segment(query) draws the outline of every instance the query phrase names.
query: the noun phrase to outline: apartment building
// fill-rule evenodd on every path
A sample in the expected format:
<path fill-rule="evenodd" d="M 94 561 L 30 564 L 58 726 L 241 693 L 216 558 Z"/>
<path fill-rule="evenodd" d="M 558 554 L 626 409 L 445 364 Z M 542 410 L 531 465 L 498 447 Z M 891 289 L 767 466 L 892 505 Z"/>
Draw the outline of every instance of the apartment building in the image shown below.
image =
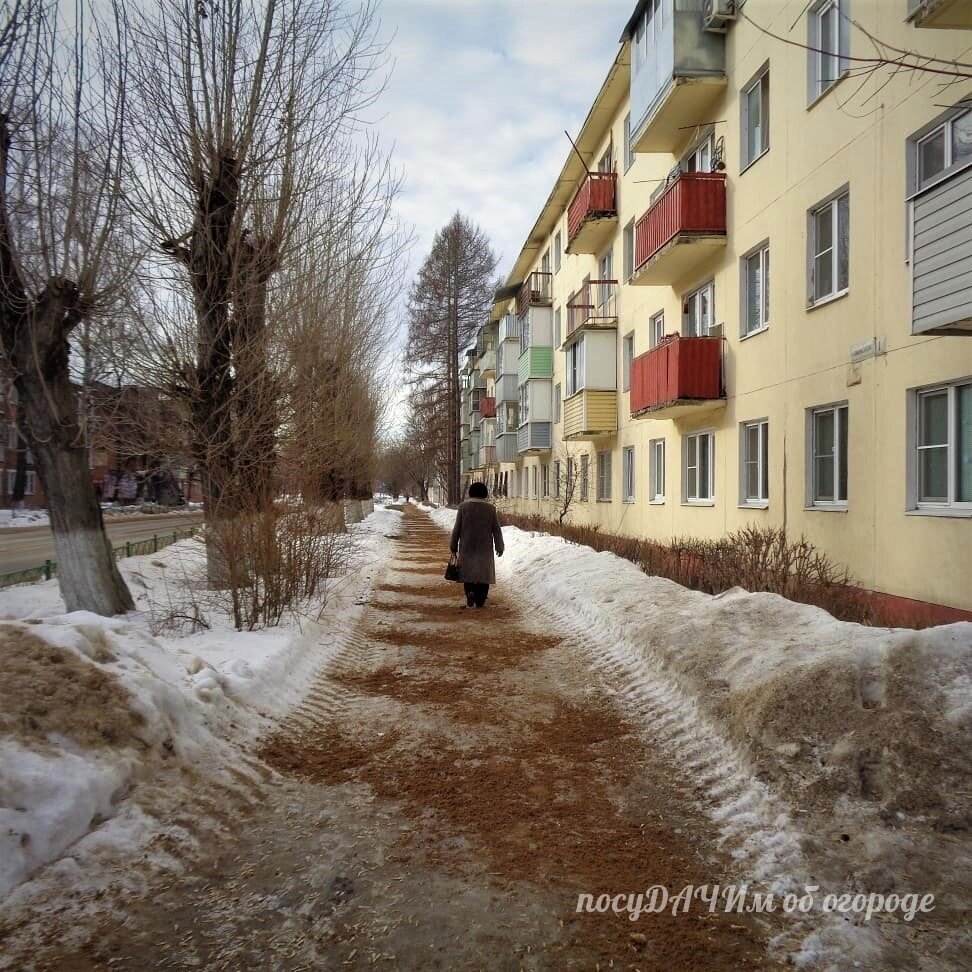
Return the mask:
<path fill-rule="evenodd" d="M 622 31 L 620 49 L 485 325 L 464 371 L 463 474 L 488 481 L 511 510 L 552 514 L 570 489 L 572 521 L 661 540 L 677 535 L 718 536 L 750 524 L 781 526 L 823 549 L 902 616 L 953 618 L 972 610 L 972 78 L 875 65 L 873 41 L 951 62 L 972 63 L 972 5 L 956 0 L 765 0 L 641 0 Z M 485 445 L 483 401 L 496 417 L 491 447 Z"/>

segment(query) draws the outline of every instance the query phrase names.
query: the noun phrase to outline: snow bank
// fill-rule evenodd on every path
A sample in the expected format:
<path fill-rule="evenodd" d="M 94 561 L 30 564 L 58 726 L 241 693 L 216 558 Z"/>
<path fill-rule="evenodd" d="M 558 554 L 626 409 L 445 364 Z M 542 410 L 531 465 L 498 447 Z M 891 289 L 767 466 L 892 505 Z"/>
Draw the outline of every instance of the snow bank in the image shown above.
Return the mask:
<path fill-rule="evenodd" d="M 66 613 L 55 581 L 0 590 L 0 856 L 0 897 L 44 865 L 69 852 L 77 857 L 79 840 L 94 849 L 93 830 L 100 829 L 108 842 L 144 844 L 153 831 L 150 820 L 137 808 L 138 783 L 181 763 L 205 775 L 239 763 L 239 754 L 269 723 L 301 699 L 321 666 L 350 633 L 369 587 L 392 547 L 390 536 L 398 532 L 401 513 L 380 509 L 353 528 L 353 557 L 347 573 L 329 584 L 326 609 L 320 617 L 295 619 L 285 627 L 255 632 L 236 632 L 211 604 L 206 607 L 210 628 L 183 634 L 160 622 L 186 602 L 180 596 L 199 585 L 205 557 L 199 540 L 181 541 L 152 556 L 128 558 L 119 564 L 136 600 L 136 612 L 111 619 L 83 612 Z M 126 821 L 113 829 L 104 824 L 121 816 Z"/>
<path fill-rule="evenodd" d="M 49 518 L 46 510 L 20 509 L 21 510 L 0 509 L 0 529 L 49 525 Z"/>
<path fill-rule="evenodd" d="M 918 631 L 869 627 L 838 621 L 822 610 L 773 595 L 734 589 L 717 596 L 691 591 L 663 578 L 648 576 L 628 561 L 553 537 L 505 527 L 506 554 L 498 563 L 498 583 L 525 597 L 598 665 L 622 678 L 622 699 L 659 743 L 672 746 L 734 852 L 753 878 L 794 884 L 809 878 L 829 892 L 935 892 L 942 913 L 957 913 L 972 902 L 972 623 L 961 623 Z M 442 527 L 451 528 L 455 511 L 440 509 L 430 514 Z M 817 961 L 816 945 L 806 943 L 803 961 Z"/>

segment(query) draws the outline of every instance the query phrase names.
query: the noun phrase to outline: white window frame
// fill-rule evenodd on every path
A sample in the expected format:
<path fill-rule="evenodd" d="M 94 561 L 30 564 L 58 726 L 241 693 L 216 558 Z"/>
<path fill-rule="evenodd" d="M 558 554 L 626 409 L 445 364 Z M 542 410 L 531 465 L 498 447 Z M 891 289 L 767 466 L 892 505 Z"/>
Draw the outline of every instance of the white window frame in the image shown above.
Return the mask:
<path fill-rule="evenodd" d="M 585 453 L 580 456 L 579 468 L 580 486 L 580 493 L 579 500 L 586 503 L 589 499 L 590 472 L 589 468 L 590 464 L 588 454 Z"/>
<path fill-rule="evenodd" d="M 768 431 L 768 419 L 764 418 L 741 423 L 739 427 L 740 462 L 740 507 L 767 508 L 769 503 Z M 757 483 L 756 495 L 750 495 L 749 486 L 749 466 L 755 466 Z M 754 427 L 757 431 L 756 440 L 756 456 L 751 456 L 749 448 L 749 433 Z"/>
<path fill-rule="evenodd" d="M 813 407 L 807 410 L 807 431 L 806 435 L 807 449 L 806 465 L 807 497 L 806 507 L 810 509 L 833 510 L 844 510 L 848 509 L 849 481 L 848 477 L 850 444 L 849 433 L 849 405 L 847 401 Z M 817 453 L 817 439 L 816 422 L 817 416 L 833 412 L 834 417 L 833 476 L 834 498 L 820 497 L 817 479 L 817 459 L 824 456 Z M 841 497 L 838 493 L 842 477 L 845 481 L 847 495 Z M 842 430 L 847 446 L 844 455 L 841 455 L 841 436 Z"/>
<path fill-rule="evenodd" d="M 682 337 L 707 337 L 715 323 L 715 304 L 714 281 L 710 280 L 682 297 Z M 708 297 L 708 320 L 703 331 L 701 326 L 702 322 L 699 310 L 702 306 L 702 296 Z M 688 306 L 692 308 L 688 311 L 684 310 Z"/>
<path fill-rule="evenodd" d="M 649 321 L 649 349 L 653 349 L 659 345 L 665 333 L 665 314 L 663 310 L 652 315 Z"/>
<path fill-rule="evenodd" d="M 552 496 L 554 498 L 560 498 L 560 493 L 561 465 L 561 460 L 554 460 L 553 465 Z"/>
<path fill-rule="evenodd" d="M 622 489 L 622 499 L 624 503 L 630 504 L 636 502 L 636 481 L 635 446 L 627 446 L 622 449 L 623 466 Z"/>
<path fill-rule="evenodd" d="M 958 407 L 959 389 L 965 389 L 972 397 L 972 376 L 949 382 L 913 389 L 909 391 L 908 480 L 908 511 L 917 512 L 972 516 L 972 499 L 958 500 L 958 484 L 961 468 L 961 447 L 963 432 L 959 425 L 960 416 Z M 921 453 L 932 448 L 943 449 L 946 454 L 947 493 L 944 500 L 921 498 Z M 922 399 L 941 394 L 946 394 L 946 439 L 944 443 L 932 445 L 922 445 L 921 439 Z"/>
<path fill-rule="evenodd" d="M 649 504 L 660 505 L 665 503 L 666 495 L 666 460 L 665 455 L 666 447 L 664 438 L 657 438 L 649 441 Z"/>
<path fill-rule="evenodd" d="M 911 140 L 911 150 L 913 154 L 913 184 L 917 193 L 932 186 L 955 171 L 962 169 L 972 164 L 972 154 L 956 163 L 954 155 L 954 126 L 957 121 L 967 118 L 972 124 L 972 107 L 964 110 L 953 110 L 950 115 L 933 127 Z M 921 146 L 939 135 L 943 138 L 943 154 L 944 164 L 941 170 L 923 178 L 921 167 Z"/>
<path fill-rule="evenodd" d="M 540 272 L 550 274 L 550 248 L 548 247 L 542 254 L 540 262 Z"/>
<path fill-rule="evenodd" d="M 558 230 L 555 235 L 554 242 L 554 273 L 558 273 L 561 269 L 562 265 L 562 231 Z"/>
<path fill-rule="evenodd" d="M 541 464 L 541 491 L 543 499 L 549 498 L 550 492 L 550 469 L 549 464 Z"/>
<path fill-rule="evenodd" d="M 845 185 L 830 197 L 808 211 L 808 307 L 812 308 L 843 296 L 849 292 L 850 254 L 850 194 L 849 187 Z M 828 253 L 832 280 L 832 289 L 826 293 L 817 294 L 816 266 L 818 257 Z M 847 199 L 846 207 L 847 261 L 844 285 L 841 287 L 840 262 L 841 201 Z M 817 217 L 829 210 L 831 230 L 831 245 L 827 248 L 819 250 L 816 237 Z"/>
<path fill-rule="evenodd" d="M 769 62 L 767 62 L 743 89 L 740 96 L 741 123 L 740 127 L 742 164 L 741 168 L 742 172 L 760 159 L 769 149 L 770 104 L 769 100 L 770 84 Z M 750 145 L 754 122 L 750 108 L 750 95 L 758 89 L 759 135 L 759 144 L 755 152 L 751 154 Z"/>
<path fill-rule="evenodd" d="M 714 130 L 710 129 L 683 157 L 679 166 L 684 172 L 707 173 L 712 172 L 712 164 L 715 157 L 715 139 Z"/>
<path fill-rule="evenodd" d="M 531 468 L 530 480 L 531 478 L 531 499 L 538 499 L 538 466 L 534 464 Z"/>
<path fill-rule="evenodd" d="M 584 347 L 584 335 L 582 334 L 566 348 L 566 397 L 570 397 L 584 389 L 585 354 Z"/>
<path fill-rule="evenodd" d="M 770 272 L 770 254 L 768 241 L 765 241 L 741 258 L 741 273 L 740 290 L 741 294 L 740 337 L 746 338 L 768 329 L 770 322 L 769 310 Z M 755 323 L 750 319 L 750 264 L 754 259 L 758 261 L 759 296 L 758 319 Z"/>
<path fill-rule="evenodd" d="M 817 0 L 808 12 L 808 101 L 811 106 L 828 92 L 846 75 L 849 65 L 847 61 L 849 40 L 849 0 Z M 823 18 L 828 11 L 833 11 L 833 23 L 829 37 L 823 37 Z M 836 70 L 833 77 L 827 77 L 831 69 L 825 66 L 827 60 L 832 59 Z"/>
<path fill-rule="evenodd" d="M 703 430 L 683 436 L 682 440 L 683 448 L 682 470 L 683 474 L 683 505 L 713 506 L 715 502 L 715 430 Z M 704 483 L 702 471 L 703 465 L 702 460 L 703 448 L 706 454 L 708 474 Z M 690 453 L 694 442 L 695 460 L 694 464 L 690 462 Z"/>
<path fill-rule="evenodd" d="M 597 474 L 596 497 L 597 502 L 612 502 L 612 481 L 613 475 L 611 451 L 601 451 L 596 454 L 596 470 Z"/>
<path fill-rule="evenodd" d="M 635 355 L 635 335 L 633 330 L 623 337 L 622 342 L 622 391 L 626 392 L 630 391 L 632 365 Z"/>

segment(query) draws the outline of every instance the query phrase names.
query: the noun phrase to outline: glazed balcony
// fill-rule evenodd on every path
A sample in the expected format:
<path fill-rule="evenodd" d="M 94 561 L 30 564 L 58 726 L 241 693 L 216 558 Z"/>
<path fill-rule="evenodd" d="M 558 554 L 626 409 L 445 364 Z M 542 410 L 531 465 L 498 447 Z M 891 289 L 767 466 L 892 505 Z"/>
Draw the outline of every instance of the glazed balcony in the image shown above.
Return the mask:
<path fill-rule="evenodd" d="M 722 363 L 722 339 L 714 337 L 684 337 L 671 335 L 664 338 L 657 347 L 635 358 L 631 366 L 630 400 L 631 416 L 638 418 L 680 418 L 724 407 L 726 402 Z"/>
<path fill-rule="evenodd" d="M 565 441 L 582 440 L 617 432 L 617 392 L 612 390 L 583 390 L 565 399 L 563 409 L 563 437 Z"/>
<path fill-rule="evenodd" d="M 518 375 L 514 373 L 506 373 L 499 376 L 496 381 L 495 392 L 496 390 L 495 400 L 499 402 L 517 402 L 519 398 L 518 388 L 519 384 Z"/>
<path fill-rule="evenodd" d="M 635 268 L 630 283 L 642 285 L 667 285 L 687 275 L 710 256 L 715 249 L 727 245 L 725 173 L 688 173 L 682 172 L 672 181 L 636 224 L 635 233 Z"/>
<path fill-rule="evenodd" d="M 553 347 L 539 346 L 533 345 L 520 355 L 518 365 L 518 371 L 519 385 L 531 379 L 545 379 L 553 377 Z"/>
<path fill-rule="evenodd" d="M 487 347 L 482 353 L 478 362 L 479 369 L 483 379 L 495 376 L 496 370 L 497 354 L 495 348 L 491 347 Z"/>
<path fill-rule="evenodd" d="M 496 414 L 496 398 L 491 396 L 484 396 L 480 402 L 480 414 L 483 419 L 495 418 Z"/>
<path fill-rule="evenodd" d="M 972 5 L 966 0 L 910 0 L 908 20 L 917 28 L 951 28 L 968 29 L 972 28 Z"/>
<path fill-rule="evenodd" d="M 497 462 L 514 462 L 519 458 L 518 447 L 518 437 L 515 430 L 498 435 L 496 442 L 496 458 Z"/>
<path fill-rule="evenodd" d="M 552 273 L 538 271 L 530 273 L 518 292 L 516 302 L 518 319 L 523 317 L 532 306 L 550 306 L 551 299 Z"/>
<path fill-rule="evenodd" d="M 520 454 L 548 451 L 552 448 L 552 422 L 527 422 L 520 425 L 517 431 L 517 449 Z"/>
<path fill-rule="evenodd" d="M 614 280 L 593 280 L 585 283 L 581 289 L 567 303 L 567 326 L 566 339 L 579 331 L 590 329 L 617 328 L 617 298 L 618 282 Z"/>
<path fill-rule="evenodd" d="M 643 54 L 632 58 L 630 87 L 631 143 L 634 152 L 678 153 L 695 127 L 712 121 L 714 109 L 727 84 L 725 35 L 705 30 L 699 0 L 661 0 L 653 4 L 640 3 L 624 31 L 634 47 L 643 44 Z"/>
<path fill-rule="evenodd" d="M 490 445 L 481 447 L 480 465 L 486 467 L 495 465 L 497 461 L 496 454 L 496 445 Z"/>
<path fill-rule="evenodd" d="M 513 314 L 507 314 L 499 321 L 498 336 L 498 340 L 500 344 L 507 341 L 519 341 L 520 335 L 520 324 L 517 316 Z"/>
<path fill-rule="evenodd" d="M 588 172 L 568 210 L 568 238 L 567 253 L 597 254 L 602 250 L 617 226 L 617 175 L 612 172 Z"/>

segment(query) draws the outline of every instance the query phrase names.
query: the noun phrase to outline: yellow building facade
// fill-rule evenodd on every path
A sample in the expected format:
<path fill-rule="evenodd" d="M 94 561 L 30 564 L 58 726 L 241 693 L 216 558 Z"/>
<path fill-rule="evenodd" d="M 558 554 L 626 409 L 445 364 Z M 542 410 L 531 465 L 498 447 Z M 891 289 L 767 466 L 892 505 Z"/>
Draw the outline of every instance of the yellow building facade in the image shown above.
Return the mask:
<path fill-rule="evenodd" d="M 972 67 L 972 24 L 933 29 L 921 20 L 964 17 L 939 0 L 749 0 L 739 10 L 718 0 L 644 0 L 624 27 L 620 50 L 483 330 L 496 363 L 482 394 L 497 408 L 497 449 L 463 471 L 491 482 L 507 510 L 553 515 L 571 490 L 570 521 L 662 541 L 684 535 L 716 537 L 751 524 L 784 527 L 791 536 L 803 535 L 850 571 L 860 586 L 892 597 L 972 612 L 972 76 Z M 928 55 L 935 72 L 877 64 L 871 36 L 891 48 Z"/>

